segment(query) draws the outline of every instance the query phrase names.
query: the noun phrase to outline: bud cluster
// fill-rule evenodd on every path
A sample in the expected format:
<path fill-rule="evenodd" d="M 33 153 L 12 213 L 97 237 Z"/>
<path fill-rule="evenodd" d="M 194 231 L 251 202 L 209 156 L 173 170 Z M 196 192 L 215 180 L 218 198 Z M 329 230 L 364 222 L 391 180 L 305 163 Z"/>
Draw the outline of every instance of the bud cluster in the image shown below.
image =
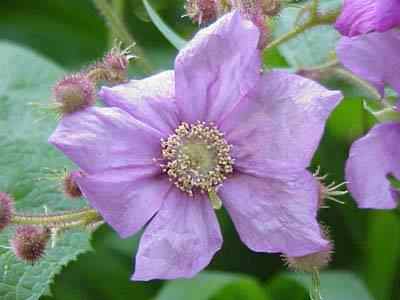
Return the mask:
<path fill-rule="evenodd" d="M 114 84 L 126 81 L 129 61 L 133 57 L 130 53 L 128 48 L 123 51 L 119 45 L 111 49 L 100 62 L 97 62 L 85 70 L 74 74 L 68 75 L 55 84 L 53 91 L 53 95 L 56 103 L 56 107 L 60 114 L 64 115 L 73 113 L 94 105 L 96 101 L 96 84 L 101 81 L 105 81 Z"/>

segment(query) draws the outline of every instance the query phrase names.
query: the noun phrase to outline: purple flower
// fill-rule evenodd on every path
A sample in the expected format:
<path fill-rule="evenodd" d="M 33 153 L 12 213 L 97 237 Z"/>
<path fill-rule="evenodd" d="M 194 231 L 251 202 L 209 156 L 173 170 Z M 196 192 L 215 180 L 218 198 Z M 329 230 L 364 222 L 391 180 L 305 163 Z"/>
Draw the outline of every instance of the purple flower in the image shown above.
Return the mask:
<path fill-rule="evenodd" d="M 361 208 L 368 208 L 387 209 L 394 208 L 398 205 L 399 192 L 393 189 L 387 176 L 391 175 L 400 178 L 400 149 L 399 145 L 400 135 L 400 123 L 396 122 L 390 122 L 377 125 L 365 136 L 356 141 L 352 146 L 350 151 L 350 155 L 346 165 L 346 178 L 348 182 L 348 188 L 351 193 Z"/>
<path fill-rule="evenodd" d="M 346 176 L 348 183 L 348 188 L 360 207 L 384 209 L 393 208 L 397 206 L 398 193 L 392 187 L 388 178 L 390 174 L 400 179 L 400 149 L 398 142 L 400 135 L 400 123 L 385 123 L 376 126 L 365 136 L 359 139 L 352 145 L 346 167 Z M 343 36 L 337 47 L 337 55 L 342 64 L 354 73 L 374 85 L 383 97 L 385 85 L 389 85 L 400 94 L 400 30 L 392 29 L 383 33 L 375 32 L 351 38 Z"/>
<path fill-rule="evenodd" d="M 400 93 L 400 30 L 393 29 L 383 33 L 372 33 L 351 38 L 346 37 L 342 37 L 336 49 L 337 55 L 341 63 L 347 68 L 357 75 L 373 84 L 383 96 L 384 92 L 384 86 L 387 84 Z"/>
<path fill-rule="evenodd" d="M 337 20 L 335 26 L 338 31 L 343 35 L 350 36 L 350 37 L 371 32 L 374 31 L 383 32 L 400 25 L 400 0 L 345 0 L 341 14 Z"/>
<path fill-rule="evenodd" d="M 260 53 L 258 49 L 259 30 L 235 12 L 222 17 L 214 24 L 200 31 L 176 59 L 175 70 L 161 73 L 145 79 L 109 88 L 104 87 L 100 94 L 106 107 L 93 107 L 64 117 L 49 140 L 79 166 L 83 172 L 76 180 L 82 192 L 89 202 L 122 237 L 130 236 L 147 224 L 136 257 L 134 280 L 167 279 L 193 276 L 207 266 L 222 243 L 222 236 L 212 204 L 217 207 L 220 199 L 232 218 L 242 240 L 251 250 L 263 252 L 283 252 L 291 256 L 301 256 L 324 249 L 330 245 L 322 237 L 316 217 L 318 206 L 318 182 L 306 169 L 319 143 L 327 117 L 342 98 L 340 92 L 330 91 L 307 79 L 284 72 L 261 73 Z"/>

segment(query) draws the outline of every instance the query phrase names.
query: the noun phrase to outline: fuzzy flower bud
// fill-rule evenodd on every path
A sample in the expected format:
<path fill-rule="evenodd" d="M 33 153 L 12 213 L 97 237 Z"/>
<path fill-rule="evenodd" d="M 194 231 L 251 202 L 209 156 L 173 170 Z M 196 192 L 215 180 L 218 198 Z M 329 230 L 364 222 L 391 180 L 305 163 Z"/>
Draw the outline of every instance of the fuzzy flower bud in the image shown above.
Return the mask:
<path fill-rule="evenodd" d="M 214 20 L 218 17 L 218 7 L 217 0 L 187 0 L 185 6 L 186 11 L 188 16 L 195 22 L 200 23 L 198 24 L 206 23 L 210 22 Z"/>
<path fill-rule="evenodd" d="M 95 87 L 91 80 L 85 75 L 80 73 L 67 76 L 63 79 L 58 82 L 53 89 L 53 93 L 56 101 L 62 114 L 69 114 L 83 109 L 90 106 L 94 105 L 96 100 L 95 95 Z"/>
<path fill-rule="evenodd" d="M 329 240 L 328 246 L 322 251 L 303 256 L 299 257 L 291 257 L 284 255 L 282 256 L 284 261 L 289 268 L 295 271 L 306 272 L 312 273 L 320 270 L 328 266 L 331 261 L 334 247 L 332 242 L 329 238 L 329 233 L 327 227 L 321 226 L 322 235 L 323 235 L 325 239 Z"/>
<path fill-rule="evenodd" d="M 103 60 L 103 64 L 105 68 L 109 70 L 110 74 L 109 77 L 109 81 L 118 82 L 122 82 L 126 80 L 127 76 L 128 65 L 130 60 L 135 57 L 130 51 L 130 47 L 123 50 L 121 49 L 121 45 L 112 48 L 110 52 L 106 54 Z"/>
<path fill-rule="evenodd" d="M 80 172 L 78 171 L 73 171 L 75 172 L 67 173 L 66 173 L 63 179 L 63 190 L 65 195 L 70 198 L 78 198 L 82 196 L 82 193 L 80 189 L 75 180 L 75 176 Z"/>
<path fill-rule="evenodd" d="M 11 239 L 10 244 L 16 257 L 23 261 L 33 264 L 43 257 L 47 243 L 50 238 L 50 230 L 47 228 L 42 228 L 26 225 L 26 226 L 17 227 L 14 237 Z"/>
<path fill-rule="evenodd" d="M 101 61 L 97 63 L 90 67 L 87 73 L 88 78 L 94 82 L 105 81 L 113 84 L 124 83 L 127 79 L 127 74 L 129 61 L 136 56 L 131 54 L 130 49 L 133 45 L 125 49 L 121 49 L 121 44 L 119 44 L 112 48 L 111 51 L 107 53 Z"/>
<path fill-rule="evenodd" d="M 13 201 L 11 197 L 7 194 L 2 192 L 0 192 L 0 232 L 10 224 L 11 222 L 13 210 Z"/>

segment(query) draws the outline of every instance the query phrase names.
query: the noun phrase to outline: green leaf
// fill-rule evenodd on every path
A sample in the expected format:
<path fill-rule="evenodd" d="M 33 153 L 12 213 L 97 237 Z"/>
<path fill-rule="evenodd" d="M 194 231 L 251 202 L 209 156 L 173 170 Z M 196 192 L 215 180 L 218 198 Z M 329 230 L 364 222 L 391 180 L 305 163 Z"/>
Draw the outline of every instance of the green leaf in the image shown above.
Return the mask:
<path fill-rule="evenodd" d="M 40 56 L 30 51 L 8 43 L 2 42 L 0 48 L 0 113 L 0 190 L 14 195 L 17 211 L 44 212 L 44 205 L 50 211 L 83 207 L 83 201 L 74 201 L 66 200 L 59 191 L 56 183 L 42 178 L 47 176 L 43 168 L 61 169 L 69 165 L 66 159 L 47 143 L 47 138 L 55 127 L 57 121 L 54 115 L 45 117 L 28 103 L 33 102 L 47 104 L 51 96 L 51 87 L 55 81 L 63 76 L 63 70 Z M 78 254 L 90 250 L 89 239 L 90 233 L 76 231 L 66 233 L 60 237 L 55 248 L 49 248 L 44 259 L 37 264 L 32 266 L 19 262 L 12 253 L 5 249 L 0 249 L 0 299 L 9 300 L 32 300 L 37 299 L 46 292 L 55 274 L 59 272 L 64 265 L 76 258 Z M 10 229 L 0 234 L 0 245 L 6 246 L 12 233 Z"/>
<path fill-rule="evenodd" d="M 290 66 L 297 68 L 301 68 L 314 66 L 322 64 L 326 62 L 334 55 L 336 43 L 340 35 L 330 26 L 318 26 L 308 30 L 278 47 L 280 51 Z M 274 36 L 280 36 L 292 30 L 296 26 L 295 22 L 301 8 L 290 7 L 283 10 L 275 27 Z M 321 1 L 324 5 L 324 9 L 321 10 L 322 12 L 330 10 L 340 5 L 340 1 L 334 0 Z"/>
<path fill-rule="evenodd" d="M 155 300 L 188 300 L 186 299 L 195 300 L 222 300 L 234 298 L 236 300 L 269 300 L 256 280 L 250 277 L 242 275 L 218 272 L 204 272 L 192 279 L 180 280 L 172 281 L 166 284 Z"/>
<path fill-rule="evenodd" d="M 373 300 L 366 287 L 362 281 L 353 273 L 344 271 L 328 271 L 321 273 L 321 294 L 324 300 L 336 300 L 340 299 L 351 300 Z M 267 286 L 267 291 L 274 290 L 273 300 L 282 300 L 281 293 L 285 293 L 285 290 L 281 291 L 275 287 L 278 286 L 288 288 L 292 291 L 296 291 L 296 296 L 287 292 L 286 290 L 286 295 L 292 295 L 289 299 L 304 300 L 308 298 L 304 298 L 310 287 L 311 280 L 311 276 L 303 273 L 286 273 L 271 281 Z M 299 291 L 300 285 L 303 289 L 303 292 Z"/>
<path fill-rule="evenodd" d="M 373 295 L 379 300 L 391 299 L 391 288 L 396 282 L 396 275 L 400 270 L 399 266 L 400 260 L 400 219 L 393 211 L 371 211 L 368 216 L 368 230 L 367 243 L 368 247 L 365 247 L 366 254 L 364 262 L 366 269 L 366 281 Z"/>
<path fill-rule="evenodd" d="M 166 24 L 152 7 L 147 0 L 143 0 L 143 3 L 148 14 L 152 22 L 163 35 L 175 48 L 179 50 L 183 48 L 187 42 L 183 39 L 176 33 Z"/>

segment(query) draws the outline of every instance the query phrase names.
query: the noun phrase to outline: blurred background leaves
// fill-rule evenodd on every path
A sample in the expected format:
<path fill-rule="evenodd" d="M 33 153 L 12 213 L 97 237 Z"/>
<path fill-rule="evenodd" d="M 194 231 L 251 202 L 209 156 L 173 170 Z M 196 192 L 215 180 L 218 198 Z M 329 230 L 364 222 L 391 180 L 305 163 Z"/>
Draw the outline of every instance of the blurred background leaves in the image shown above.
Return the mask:
<path fill-rule="evenodd" d="M 167 300 L 223 300 L 301 300 L 306 299 L 309 279 L 299 274 L 288 274 L 278 255 L 251 252 L 241 243 L 229 218 L 223 211 L 219 215 L 225 241 L 223 248 L 216 256 L 207 271 L 194 279 L 169 282 L 154 281 L 149 283 L 133 282 L 128 281 L 133 267 L 133 258 L 140 235 L 122 241 L 105 225 L 92 236 L 92 245 L 95 250 L 84 254 L 64 268 L 43 298 L 47 300 L 106 300 L 110 299 Z M 9 103 L 21 95 L 7 94 L 9 98 L 5 98 L 4 90 L 11 77 L 27 78 L 22 75 L 30 68 L 31 62 L 20 63 L 7 54 L 10 43 L 32 50 L 59 66 L 54 74 L 47 78 L 47 86 L 39 84 L 45 91 L 37 92 L 39 86 L 34 80 L 25 85 L 28 94 L 48 100 L 51 82 L 63 73 L 62 69 L 69 71 L 75 71 L 101 57 L 113 42 L 103 20 L 89 0 L 1 0 L 0 8 L 0 65 L 11 65 L 1 73 L 0 92 L 0 125 L 5 120 L 21 118 Z M 329 226 L 336 246 L 334 259 L 328 273 L 322 275 L 322 291 L 326 300 L 344 299 L 349 300 L 391 300 L 400 299 L 400 217 L 398 212 L 358 210 L 350 196 L 343 197 L 345 204 L 330 203 L 330 208 L 322 210 L 321 221 Z M 323 172 L 329 173 L 329 179 L 338 182 L 343 181 L 343 170 L 349 147 L 354 139 L 365 133 L 375 121 L 363 108 L 364 96 L 342 79 L 332 79 L 324 82 L 330 88 L 344 89 L 346 98 L 333 114 L 328 123 L 326 132 L 313 164 L 313 169 L 320 165 Z M 141 0 L 129 0 L 124 2 L 124 17 L 129 28 L 157 70 L 172 68 L 177 51 L 152 23 Z M 301 35 L 293 41 L 293 46 L 270 51 L 264 55 L 264 63 L 269 67 L 298 68 L 322 63 L 333 51 L 334 42 L 321 44 L 321 40 L 338 38 L 333 30 L 317 28 L 310 34 Z M 161 18 L 182 38 L 189 39 L 198 28 L 187 19 L 181 17 L 184 13 L 182 0 L 148 0 L 150 4 Z M 277 19 L 276 34 L 281 34 L 293 20 L 291 16 L 292 7 Z M 28 293 L 18 294 L 0 295 L 2 300 L 14 300 L 37 299 Z M 55 196 L 36 201 L 36 208 L 41 210 L 42 200 L 63 207 Z M 0 182 L 10 182 L 9 170 L 0 165 Z M 7 185 L 8 189 L 20 200 L 25 192 L 18 187 Z M 130 71 L 133 78 L 140 78 L 144 74 L 134 65 Z M 38 122 L 44 126 L 49 126 L 41 137 L 46 144 L 45 136 L 54 125 Z M 321 0 L 327 6 L 336 5 L 341 1 Z M 8 283 L 0 276 L 0 290 Z M 42 161 L 36 161 L 33 166 L 48 166 Z M 21 74 L 6 71 L 17 68 Z M 1 139 L 7 133 L 0 131 Z M 31 185 L 23 189 L 34 190 Z M 4 160 L 5 152 L 0 152 Z M 6 260 L 2 257 L 2 267 Z M 7 242 L 3 236 L 2 243 Z"/>

